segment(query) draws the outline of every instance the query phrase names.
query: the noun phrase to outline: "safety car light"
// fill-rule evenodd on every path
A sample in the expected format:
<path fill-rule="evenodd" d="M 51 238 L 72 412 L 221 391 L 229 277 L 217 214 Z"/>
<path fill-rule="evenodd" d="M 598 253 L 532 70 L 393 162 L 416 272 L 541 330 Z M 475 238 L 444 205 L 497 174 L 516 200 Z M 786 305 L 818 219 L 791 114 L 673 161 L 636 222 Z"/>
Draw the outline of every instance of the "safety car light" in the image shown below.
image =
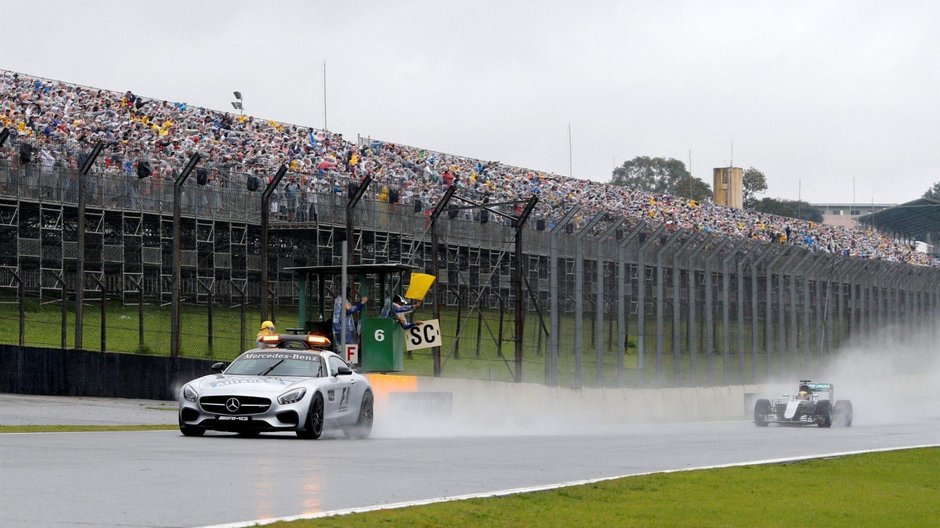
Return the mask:
<path fill-rule="evenodd" d="M 276 335 L 262 336 L 259 341 L 265 344 L 275 344 L 279 343 L 281 339 L 280 339 L 279 335 L 275 334 Z"/>
<path fill-rule="evenodd" d="M 277 399 L 280 404 L 290 404 L 295 403 L 301 400 L 304 396 L 306 392 L 306 388 L 299 388 L 280 395 Z"/>
<path fill-rule="evenodd" d="M 184 385 L 182 392 L 184 399 L 191 402 L 195 402 L 198 396 L 195 390 L 189 385 Z"/>
<path fill-rule="evenodd" d="M 324 336 L 316 335 L 308 335 L 307 340 L 308 344 L 323 347 L 328 347 L 331 343 L 330 339 Z"/>

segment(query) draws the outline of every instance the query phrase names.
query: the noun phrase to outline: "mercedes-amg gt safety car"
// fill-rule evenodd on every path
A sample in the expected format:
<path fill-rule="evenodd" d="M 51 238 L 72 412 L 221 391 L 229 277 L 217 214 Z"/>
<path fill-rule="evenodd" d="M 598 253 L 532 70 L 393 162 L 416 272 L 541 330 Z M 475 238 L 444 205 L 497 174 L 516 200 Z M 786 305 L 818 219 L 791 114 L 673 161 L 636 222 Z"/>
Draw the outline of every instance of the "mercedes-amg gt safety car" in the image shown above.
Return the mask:
<path fill-rule="evenodd" d="M 179 428 L 184 436 L 201 436 L 207 430 L 235 432 L 245 436 L 254 436 L 263 432 L 294 431 L 300 438 L 318 439 L 325 428 L 340 429 L 350 437 L 365 438 L 372 433 L 374 396 L 367 378 L 353 371 L 341 357 L 318 347 L 330 344 L 327 339 L 317 336 L 300 336 L 282 335 L 259 338 L 259 347 L 242 354 L 226 367 L 222 362 L 212 365 L 214 373 L 191 381 L 181 388 L 179 398 Z"/>
<path fill-rule="evenodd" d="M 761 428 L 773 423 L 784 425 L 816 425 L 820 427 L 830 427 L 834 424 L 851 427 L 853 419 L 853 408 L 850 400 L 834 400 L 834 386 L 829 383 L 814 383 L 809 380 L 801 380 L 797 394 L 793 395 L 785 394 L 779 399 L 760 399 L 756 401 L 754 409 L 754 423 Z"/>

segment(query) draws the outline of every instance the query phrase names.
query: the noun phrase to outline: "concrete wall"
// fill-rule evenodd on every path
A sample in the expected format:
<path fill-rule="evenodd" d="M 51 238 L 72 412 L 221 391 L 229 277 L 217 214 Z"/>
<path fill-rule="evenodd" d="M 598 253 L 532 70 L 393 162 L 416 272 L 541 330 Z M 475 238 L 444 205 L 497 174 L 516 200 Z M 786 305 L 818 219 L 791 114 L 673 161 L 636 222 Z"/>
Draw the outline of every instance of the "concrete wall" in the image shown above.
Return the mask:
<path fill-rule="evenodd" d="M 27 394 L 133 398 L 167 400 L 177 400 L 176 388 L 189 380 L 209 373 L 213 360 L 206 360 L 95 352 L 0 345 L 0 392 Z"/>
<path fill-rule="evenodd" d="M 492 428 L 504 427 L 563 428 L 583 424 L 611 424 L 633 422 L 735 419 L 745 417 L 745 393 L 760 392 L 757 386 L 727 386 L 704 388 L 639 389 L 558 388 L 540 385 L 456 379 L 406 376 L 381 376 L 392 383 L 375 381 L 377 414 L 421 421 L 427 418 L 426 413 L 418 412 L 418 416 L 407 417 L 407 410 L 392 408 L 389 404 L 389 392 L 449 393 L 451 423 Z M 185 382 L 208 373 L 213 360 L 162 357 L 0 345 L 0 392 L 30 394 L 176 400 L 178 387 Z"/>

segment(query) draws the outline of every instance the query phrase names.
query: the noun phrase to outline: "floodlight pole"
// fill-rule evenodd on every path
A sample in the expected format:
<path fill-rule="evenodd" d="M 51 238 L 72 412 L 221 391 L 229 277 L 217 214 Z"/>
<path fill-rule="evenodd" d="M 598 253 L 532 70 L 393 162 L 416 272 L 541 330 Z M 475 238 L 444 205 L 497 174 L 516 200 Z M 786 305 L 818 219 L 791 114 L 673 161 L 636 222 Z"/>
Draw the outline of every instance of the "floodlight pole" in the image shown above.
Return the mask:
<path fill-rule="evenodd" d="M 192 156 L 187 164 L 176 178 L 174 182 L 174 201 L 173 206 L 174 230 L 172 254 L 173 273 L 172 280 L 172 309 L 170 355 L 174 358 L 178 356 L 180 345 L 180 319 L 181 301 L 180 297 L 181 281 L 181 197 L 183 185 L 201 159 L 201 155 L 197 153 Z"/>
<path fill-rule="evenodd" d="M 261 206 L 261 250 L 262 254 L 261 269 L 261 317 L 262 321 L 268 320 L 270 316 L 269 303 L 269 274 L 270 270 L 269 261 L 269 246 L 270 200 L 273 193 L 288 170 L 286 165 L 282 164 L 270 182 L 262 193 Z"/>
<path fill-rule="evenodd" d="M 85 180 L 95 161 L 104 148 L 104 143 L 98 140 L 79 170 L 78 182 L 77 227 L 76 283 L 75 287 L 76 299 L 75 338 L 74 347 L 81 350 L 83 346 L 83 313 L 85 233 L 85 209 L 86 205 L 85 186 Z"/>
<path fill-rule="evenodd" d="M 437 220 L 456 190 L 456 186 L 452 186 L 448 187 L 443 196 L 431 213 L 430 220 L 433 268 L 433 275 L 439 278 L 433 282 L 433 286 L 434 318 L 439 320 L 441 300 L 439 285 L 440 264 L 439 261 L 439 243 L 437 229 Z M 440 377 L 442 373 L 442 365 L 441 361 L 440 346 L 432 347 L 433 371 L 435 377 Z"/>
<path fill-rule="evenodd" d="M 351 263 L 355 264 L 354 253 L 355 246 L 352 245 L 353 233 L 353 215 L 355 208 L 365 193 L 367 189 L 374 179 L 373 174 L 367 174 L 366 176 L 358 186 L 356 192 L 349 199 L 345 207 L 346 219 L 346 232 L 347 248 Z"/>

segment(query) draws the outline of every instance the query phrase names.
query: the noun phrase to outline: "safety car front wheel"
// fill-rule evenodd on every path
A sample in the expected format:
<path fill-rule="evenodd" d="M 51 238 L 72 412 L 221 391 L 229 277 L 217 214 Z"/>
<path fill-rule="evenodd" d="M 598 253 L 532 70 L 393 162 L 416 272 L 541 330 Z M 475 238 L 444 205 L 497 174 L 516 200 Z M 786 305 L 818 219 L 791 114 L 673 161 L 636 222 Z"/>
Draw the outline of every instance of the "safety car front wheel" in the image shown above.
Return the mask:
<path fill-rule="evenodd" d="M 184 436 L 191 437 L 196 437 L 203 436 L 206 430 L 200 427 L 186 425 L 180 417 L 179 422 L 179 427 L 180 431 Z"/>
<path fill-rule="evenodd" d="M 306 439 L 316 439 L 320 437 L 322 433 L 324 420 L 324 403 L 321 393 L 315 393 L 310 405 L 305 426 L 303 430 L 295 432 L 298 437 Z"/>

